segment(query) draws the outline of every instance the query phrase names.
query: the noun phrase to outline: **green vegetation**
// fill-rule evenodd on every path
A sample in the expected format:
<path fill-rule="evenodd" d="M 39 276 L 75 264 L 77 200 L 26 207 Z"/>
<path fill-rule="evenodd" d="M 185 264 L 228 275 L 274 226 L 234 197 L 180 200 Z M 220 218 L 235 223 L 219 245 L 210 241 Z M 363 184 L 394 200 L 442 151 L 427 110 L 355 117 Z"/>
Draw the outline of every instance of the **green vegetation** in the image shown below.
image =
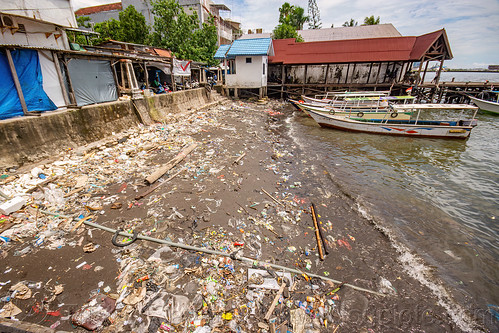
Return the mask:
<path fill-rule="evenodd" d="M 217 48 L 217 31 L 212 17 L 207 23 L 203 23 L 202 28 L 199 27 L 199 21 L 196 13 L 187 14 L 179 4 L 174 0 L 159 0 L 153 3 L 153 12 L 155 15 L 154 31 L 151 37 L 152 44 L 161 47 L 171 50 L 178 58 L 206 62 L 209 64 L 215 63 L 213 57 Z"/>
<path fill-rule="evenodd" d="M 155 16 L 154 31 L 150 34 L 150 28 L 146 23 L 144 15 L 137 11 L 133 5 L 128 6 L 125 10 L 119 13 L 119 20 L 111 19 L 94 25 L 94 31 L 99 33 L 99 37 L 94 37 L 89 41 L 80 34 L 68 33 L 70 41 L 83 45 L 97 45 L 109 39 L 125 42 L 149 45 L 169 49 L 177 58 L 198 61 L 212 65 L 216 63 L 213 57 L 217 48 L 217 31 L 213 17 L 200 26 L 196 13 L 190 14 L 185 13 L 182 7 L 174 0 L 159 0 L 152 3 Z M 80 28 L 90 28 L 90 17 L 76 17 Z"/>
<path fill-rule="evenodd" d="M 346 27 L 353 27 L 358 25 L 358 23 L 359 22 L 355 21 L 352 17 L 350 21 L 347 21 L 341 26 Z"/>
<path fill-rule="evenodd" d="M 94 31 L 100 33 L 99 37 L 93 40 L 93 44 L 98 44 L 110 39 L 125 42 L 140 44 L 144 44 L 149 36 L 149 29 L 146 23 L 145 17 L 135 9 L 134 5 L 130 5 L 123 11 L 119 13 L 119 20 L 114 19 L 112 18 L 103 22 L 95 24 Z"/>
<path fill-rule="evenodd" d="M 298 6 L 291 5 L 286 1 L 279 10 L 280 15 L 279 18 L 279 25 L 274 29 L 273 34 L 273 38 L 275 39 L 296 38 L 297 42 L 302 42 L 303 38 L 295 31 L 303 29 L 303 24 L 309 20 L 309 16 L 304 16 L 304 9 Z"/>
<path fill-rule="evenodd" d="M 364 24 L 362 25 L 376 25 L 380 24 L 380 18 L 379 16 L 375 19 L 374 15 L 369 16 L 371 17 L 366 17 L 364 20 Z"/>

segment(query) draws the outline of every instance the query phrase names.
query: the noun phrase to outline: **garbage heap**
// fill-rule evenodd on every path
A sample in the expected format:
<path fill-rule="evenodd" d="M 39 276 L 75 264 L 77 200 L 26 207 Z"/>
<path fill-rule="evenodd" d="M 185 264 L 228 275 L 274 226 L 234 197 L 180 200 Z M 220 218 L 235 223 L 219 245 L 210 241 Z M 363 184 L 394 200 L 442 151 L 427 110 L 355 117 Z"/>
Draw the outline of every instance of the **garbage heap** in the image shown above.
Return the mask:
<path fill-rule="evenodd" d="M 167 123 L 132 128 L 103 142 L 66 152 L 52 162 L 25 170 L 7 170 L 0 178 L 2 200 L 0 221 L 2 258 L 17 258 L 21 261 L 42 250 L 61 251 L 78 251 L 67 272 L 78 270 L 108 271 L 108 280 L 97 283 L 84 299 L 75 300 L 77 307 L 58 303 L 69 282 L 62 275 L 55 281 L 26 281 L 17 275 L 17 280 L 0 278 L 1 303 L 0 317 L 30 321 L 29 314 L 40 313 L 55 319 L 47 323 L 53 328 L 78 327 L 105 332 L 131 331 L 138 332 L 336 332 L 342 321 L 342 292 L 349 286 L 327 278 L 330 273 L 319 259 L 316 246 L 310 240 L 299 244 L 295 239 L 313 236 L 309 203 L 292 191 L 302 186 L 279 161 L 284 155 L 293 158 L 293 152 L 272 135 L 273 121 L 266 124 L 269 131 L 264 138 L 254 128 L 264 125 L 267 118 L 280 116 L 278 101 L 263 105 L 238 102 L 232 104 L 175 116 Z M 226 204 L 217 195 L 216 185 L 242 192 L 245 180 L 257 177 L 238 174 L 234 166 L 245 164 L 252 147 L 250 138 L 265 144 L 268 150 L 253 150 L 272 158 L 256 160 L 256 167 L 275 178 L 274 183 L 285 184 L 288 191 L 268 193 L 263 187 L 252 189 L 261 199 L 236 205 L 225 225 L 210 224 L 224 214 L 220 207 Z M 200 145 L 184 156 L 158 180 L 145 186 L 144 181 L 157 166 L 180 154 L 198 140 Z M 117 266 L 117 272 L 86 260 L 84 256 L 110 250 Z M 348 246 L 356 240 L 350 235 L 328 236 L 323 239 L 324 246 Z M 85 223 L 97 223 L 124 232 L 127 236 L 115 234 L 114 247 L 108 244 L 111 234 Z M 189 245 L 196 250 L 142 240 L 134 241 L 137 235 L 177 244 Z M 332 229 L 331 222 L 320 223 L 324 232 Z M 238 147 L 229 144 L 236 139 L 248 143 Z M 183 198 L 181 203 L 168 198 L 175 193 Z M 182 186 L 191 187 L 189 194 L 178 193 Z M 384 292 L 394 292 L 386 280 Z M 14 268 L 3 267 L 5 276 Z M 225 163 L 217 163 L 217 158 L 225 157 Z M 206 250 L 219 252 L 225 255 L 209 254 Z M 166 186 L 170 180 L 176 185 Z M 231 124 L 230 118 L 239 120 Z"/>

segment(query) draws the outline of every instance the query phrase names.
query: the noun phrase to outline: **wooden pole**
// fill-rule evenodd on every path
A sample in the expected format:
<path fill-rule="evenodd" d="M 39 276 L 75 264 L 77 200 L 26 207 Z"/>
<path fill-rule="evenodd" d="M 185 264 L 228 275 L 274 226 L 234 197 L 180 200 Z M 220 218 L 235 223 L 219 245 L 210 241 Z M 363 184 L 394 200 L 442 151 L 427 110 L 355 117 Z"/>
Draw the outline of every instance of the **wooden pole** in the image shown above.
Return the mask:
<path fill-rule="evenodd" d="M 145 60 L 144 63 L 144 68 L 145 74 L 144 72 L 145 76 L 144 74 L 145 81 L 145 85 L 146 89 L 149 89 L 149 79 L 147 66 Z"/>
<path fill-rule="evenodd" d="M 20 101 L 24 115 L 28 115 L 28 110 L 24 97 L 19 79 L 13 61 L 10 49 L 7 48 L 5 49 L 10 69 L 14 82 Z"/>
<path fill-rule="evenodd" d="M 61 88 L 63 95 L 64 100 L 66 104 L 67 105 L 71 104 L 70 103 L 67 90 L 65 85 L 63 76 L 61 70 L 57 52 L 52 51 L 51 53 L 55 65 L 58 78 Z"/>
<path fill-rule="evenodd" d="M 282 100 L 284 96 L 284 92 L 285 76 L 285 67 L 284 62 L 281 66 L 281 98 Z"/>
<path fill-rule="evenodd" d="M 370 83 L 369 82 L 369 80 L 370 78 L 373 65 L 373 63 L 371 62 L 367 78 L 366 84 Z"/>
<path fill-rule="evenodd" d="M 313 219 L 315 230 L 316 237 L 319 255 L 321 260 L 324 260 L 324 256 L 320 234 L 318 223 L 315 215 L 315 211 L 314 206 L 311 206 L 312 217 Z"/>
<path fill-rule="evenodd" d="M 77 103 L 73 86 L 69 69 L 67 65 L 66 59 L 63 55 L 63 65 L 66 73 L 68 86 L 70 90 L 69 94 L 70 98 L 72 104 L 77 105 Z"/>

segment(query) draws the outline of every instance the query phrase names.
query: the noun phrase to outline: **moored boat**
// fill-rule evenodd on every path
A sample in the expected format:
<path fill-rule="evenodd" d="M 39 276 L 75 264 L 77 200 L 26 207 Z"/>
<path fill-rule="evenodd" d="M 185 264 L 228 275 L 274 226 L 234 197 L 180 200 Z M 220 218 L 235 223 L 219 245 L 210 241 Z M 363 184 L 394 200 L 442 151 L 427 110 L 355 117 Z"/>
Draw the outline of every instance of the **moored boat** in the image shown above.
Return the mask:
<path fill-rule="evenodd" d="M 425 137 L 436 138 L 456 138 L 465 139 L 470 136 L 471 131 L 476 125 L 476 121 L 474 118 L 476 111 L 472 119 L 450 120 L 419 120 L 419 111 L 416 120 L 399 120 L 383 119 L 379 120 L 371 119 L 360 119 L 336 116 L 310 110 L 309 113 L 312 117 L 320 126 L 349 131 L 400 136 Z"/>
<path fill-rule="evenodd" d="M 390 108 L 380 108 L 376 109 L 370 108 L 343 108 L 343 109 L 327 106 L 316 106 L 299 101 L 291 99 L 288 100 L 296 107 L 304 112 L 304 113 L 309 114 L 308 111 L 310 110 L 327 114 L 339 116 L 355 118 L 372 119 L 385 119 L 389 118 L 396 119 L 402 119 L 409 120 L 412 112 L 408 111 L 403 111 L 399 112 Z"/>
<path fill-rule="evenodd" d="M 472 101 L 474 104 L 478 106 L 480 110 L 486 111 L 494 113 L 499 114 L 499 91 L 486 91 L 488 92 L 495 93 L 497 97 L 497 100 L 495 101 L 480 99 L 476 97 L 471 96 L 467 95 Z"/>

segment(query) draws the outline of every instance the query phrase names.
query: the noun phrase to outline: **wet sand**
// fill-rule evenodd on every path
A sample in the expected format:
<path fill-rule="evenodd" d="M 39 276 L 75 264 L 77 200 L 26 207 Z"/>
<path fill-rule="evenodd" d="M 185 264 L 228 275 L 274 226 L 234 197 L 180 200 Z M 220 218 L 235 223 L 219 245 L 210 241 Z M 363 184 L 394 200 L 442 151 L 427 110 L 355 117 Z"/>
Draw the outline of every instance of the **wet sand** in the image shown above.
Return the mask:
<path fill-rule="evenodd" d="M 305 275 L 293 274 L 294 286 L 289 286 L 272 314 L 270 322 L 263 320 L 278 290 L 248 288 L 247 276 L 248 264 L 233 260 L 172 247 L 161 255 L 151 257 L 162 245 L 142 240 L 126 247 L 116 247 L 111 243 L 112 233 L 83 225 L 71 232 L 77 222 L 47 215 L 36 209 L 55 211 L 55 206 L 48 202 L 40 190 L 34 192 L 34 205 L 16 213 L 8 219 L 17 226 L 37 221 L 32 233 L 14 233 L 11 242 L 2 245 L 1 297 L 5 296 L 12 285 L 24 280 L 33 293 L 28 299 L 14 299 L 12 303 L 23 311 L 14 317 L 19 320 L 67 331 L 84 331 L 71 324 L 71 316 L 83 306 L 91 296 L 100 293 L 115 299 L 132 291 L 147 290 L 139 303 L 124 305 L 119 298 L 117 309 L 97 330 L 109 332 L 142 332 L 171 331 L 200 332 L 203 323 L 207 332 L 263 332 L 272 330 L 261 323 L 282 325 L 277 331 L 310 332 L 458 332 L 481 328 L 467 322 L 457 325 L 428 288 L 409 276 L 389 238 L 358 211 L 355 199 L 339 186 L 316 158 L 296 147 L 287 135 L 283 104 L 276 102 L 266 103 L 229 102 L 210 110 L 178 115 L 169 123 L 131 129 L 114 140 L 92 150 L 69 153 L 61 159 L 72 162 L 58 166 L 44 165 L 45 170 L 63 169 L 56 186 L 65 193 L 75 190 L 78 177 L 87 176 L 83 189 L 69 196 L 57 212 L 71 216 L 96 216 L 91 221 L 115 229 L 134 230 L 151 237 L 224 252 L 255 259 L 257 263 L 268 262 L 304 271 Z M 169 161 L 191 142 L 198 142 L 198 147 L 164 176 L 162 180 L 185 168 L 180 174 L 143 199 L 135 200 L 136 196 L 148 189 L 143 180 L 160 165 Z M 185 309 L 177 311 L 178 319 L 166 310 L 147 314 L 150 308 L 144 310 L 145 305 L 161 292 L 168 300 L 183 295 L 189 302 Z M 323 261 L 319 260 L 310 204 L 315 203 L 328 253 Z M 381 296 L 344 286 L 333 295 L 323 295 L 339 286 L 318 278 L 308 279 L 308 272 L 384 294 Z M 40 246 L 34 246 L 37 237 L 45 230 L 55 230 Z M 306 318 L 303 331 L 298 327 L 296 319 L 300 306 Z M 83 247 L 88 244 L 99 245 L 92 253 L 83 252 Z M 64 285 L 64 291 L 56 295 L 56 285 Z M 31 252 L 18 256 L 19 251 L 29 247 Z M 177 264 L 172 273 L 166 268 Z M 19 179 L 3 186 L 13 186 Z"/>

